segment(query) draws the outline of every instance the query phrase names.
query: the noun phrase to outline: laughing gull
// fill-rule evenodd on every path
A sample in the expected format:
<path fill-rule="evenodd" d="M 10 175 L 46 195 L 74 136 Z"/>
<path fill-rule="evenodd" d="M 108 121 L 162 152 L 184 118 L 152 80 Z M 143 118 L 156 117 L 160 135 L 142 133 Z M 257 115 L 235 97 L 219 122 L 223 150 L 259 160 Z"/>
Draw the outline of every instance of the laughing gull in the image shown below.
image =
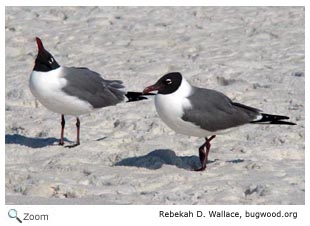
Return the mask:
<path fill-rule="evenodd" d="M 227 132 L 233 127 L 235 127 L 250 123 L 265 124 L 274 124 L 295 125 L 295 123 L 284 121 L 290 117 L 279 115 L 274 115 L 262 113 L 261 110 L 238 103 L 234 102 L 222 93 L 214 90 L 201 88 L 190 85 L 180 73 L 176 72 L 166 74 L 162 77 L 153 85 L 149 86 L 144 89 L 143 93 L 146 94 L 152 91 L 158 91 L 155 97 L 155 103 L 156 109 L 161 119 L 172 129 L 179 133 L 192 136 L 205 138 L 205 143 L 199 149 L 199 156 L 202 166 L 196 171 L 201 171 L 205 170 L 208 159 L 208 155 L 211 145 L 211 140 L 215 138 L 217 134 L 221 134 Z"/>
<path fill-rule="evenodd" d="M 64 136 L 65 120 L 64 115 L 72 115 L 76 117 L 77 136 L 75 144 L 67 147 L 73 147 L 80 144 L 80 121 L 78 116 L 91 112 L 96 109 L 114 105 L 127 100 L 126 102 L 147 99 L 138 92 L 126 92 L 121 80 L 105 80 L 97 73 L 86 68 L 80 67 L 70 67 L 60 66 L 55 59 L 44 47 L 41 40 L 37 36 L 36 41 L 38 48 L 38 54 L 36 58 L 34 67 L 30 77 L 29 84 L 32 94 L 48 109 L 54 112 L 61 114 L 61 137 L 58 145 L 64 145 Z"/>

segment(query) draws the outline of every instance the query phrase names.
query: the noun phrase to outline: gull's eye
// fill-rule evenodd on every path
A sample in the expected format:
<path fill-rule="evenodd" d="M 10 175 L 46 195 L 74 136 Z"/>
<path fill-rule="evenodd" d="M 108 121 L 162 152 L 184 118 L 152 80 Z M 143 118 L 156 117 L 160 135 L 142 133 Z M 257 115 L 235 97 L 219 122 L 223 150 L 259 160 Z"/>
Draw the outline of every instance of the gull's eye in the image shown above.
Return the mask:
<path fill-rule="evenodd" d="M 48 64 L 52 64 L 54 61 L 55 60 L 51 57 L 48 62 L 50 63 Z"/>
<path fill-rule="evenodd" d="M 171 79 L 166 79 L 165 82 L 166 84 L 170 85 L 172 83 Z"/>

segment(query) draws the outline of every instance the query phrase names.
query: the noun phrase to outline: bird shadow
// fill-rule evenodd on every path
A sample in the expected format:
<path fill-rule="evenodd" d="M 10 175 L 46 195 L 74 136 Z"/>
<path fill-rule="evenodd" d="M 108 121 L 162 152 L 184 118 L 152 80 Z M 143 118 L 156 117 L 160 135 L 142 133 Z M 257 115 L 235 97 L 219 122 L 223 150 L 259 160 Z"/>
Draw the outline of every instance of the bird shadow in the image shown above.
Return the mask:
<path fill-rule="evenodd" d="M 177 156 L 173 150 L 167 149 L 157 149 L 143 156 L 125 158 L 114 164 L 114 166 L 119 166 L 140 167 L 153 170 L 160 169 L 163 165 L 173 165 L 179 168 L 189 170 L 194 170 L 200 168 L 201 166 L 200 160 L 198 156 Z M 239 164 L 245 161 L 242 159 L 233 159 L 235 160 L 229 160 L 225 161 L 226 163 Z M 219 158 L 214 160 L 209 160 L 208 163 L 209 164 L 219 161 Z"/>
<path fill-rule="evenodd" d="M 120 161 L 114 164 L 116 166 L 123 166 L 140 167 L 154 170 L 160 168 L 164 165 L 173 165 L 179 168 L 190 170 L 196 169 L 200 167 L 201 165 L 199 158 L 200 157 L 194 156 L 177 156 L 173 150 L 167 149 L 157 149 L 143 156 L 133 157 L 127 158 Z M 212 163 L 216 161 L 208 161 L 208 163 Z"/>
<path fill-rule="evenodd" d="M 6 134 L 5 137 L 5 144 L 16 144 L 26 146 L 32 148 L 42 148 L 48 146 L 55 145 L 56 142 L 58 144 L 59 139 L 53 138 L 52 137 L 48 138 L 38 138 L 28 137 L 18 134 Z M 65 141 L 69 141 L 66 139 L 65 137 Z"/>

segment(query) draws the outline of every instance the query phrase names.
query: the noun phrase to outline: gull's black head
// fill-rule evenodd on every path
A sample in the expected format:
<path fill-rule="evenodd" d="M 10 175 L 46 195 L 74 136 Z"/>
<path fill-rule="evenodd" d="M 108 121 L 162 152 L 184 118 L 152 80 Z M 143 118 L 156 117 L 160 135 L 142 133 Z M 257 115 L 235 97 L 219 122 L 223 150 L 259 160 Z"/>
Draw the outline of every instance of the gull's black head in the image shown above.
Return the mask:
<path fill-rule="evenodd" d="M 176 91 L 180 86 L 182 82 L 182 77 L 181 73 L 177 72 L 172 72 L 170 73 L 169 73 L 160 78 L 154 85 L 146 87 L 143 91 L 144 94 L 157 90 L 158 92 L 158 94 L 170 94 Z"/>
<path fill-rule="evenodd" d="M 36 40 L 38 48 L 38 53 L 35 61 L 35 65 L 33 69 L 35 71 L 45 72 L 53 70 L 59 68 L 60 66 L 56 61 L 52 55 L 46 50 L 45 49 L 42 42 L 40 38 L 36 37 Z"/>

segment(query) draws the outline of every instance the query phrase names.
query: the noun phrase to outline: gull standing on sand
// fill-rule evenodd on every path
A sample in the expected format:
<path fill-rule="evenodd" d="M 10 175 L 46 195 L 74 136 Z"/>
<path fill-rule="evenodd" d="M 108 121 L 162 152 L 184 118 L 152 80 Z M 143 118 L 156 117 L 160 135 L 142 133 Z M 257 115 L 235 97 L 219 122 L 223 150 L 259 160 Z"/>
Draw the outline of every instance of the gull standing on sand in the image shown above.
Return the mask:
<path fill-rule="evenodd" d="M 100 108 L 115 105 L 126 100 L 128 101 L 136 101 L 146 99 L 140 92 L 125 92 L 122 81 L 116 80 L 105 80 L 97 73 L 86 68 L 80 67 L 70 67 L 60 66 L 49 52 L 45 49 L 41 40 L 37 36 L 36 41 L 38 48 L 38 54 L 36 58 L 34 67 L 30 77 L 29 84 L 32 94 L 48 109 L 54 112 L 61 114 L 61 135 L 59 145 L 64 145 L 64 136 L 65 120 L 64 115 L 72 115 L 76 117 L 77 136 L 76 137 L 76 144 L 66 147 L 74 147 L 80 144 L 80 121 L 78 116 L 88 113 Z"/>
<path fill-rule="evenodd" d="M 190 85 L 180 73 L 176 72 L 166 74 L 162 77 L 153 85 L 149 86 L 144 89 L 143 94 L 146 94 L 152 91 L 158 91 L 155 97 L 155 103 L 156 109 L 161 119 L 172 129 L 179 133 L 192 136 L 205 138 L 205 143 L 199 149 L 199 156 L 201 163 L 201 167 L 195 171 L 201 171 L 205 170 L 208 159 L 208 155 L 211 145 L 211 141 L 219 134 L 227 132 L 230 128 L 239 126 L 250 123 L 263 124 L 274 124 L 295 125 L 295 123 L 284 121 L 290 117 L 279 115 L 274 115 L 262 113 L 261 110 L 238 103 L 236 103 L 223 94 L 214 90 L 201 88 Z"/>

